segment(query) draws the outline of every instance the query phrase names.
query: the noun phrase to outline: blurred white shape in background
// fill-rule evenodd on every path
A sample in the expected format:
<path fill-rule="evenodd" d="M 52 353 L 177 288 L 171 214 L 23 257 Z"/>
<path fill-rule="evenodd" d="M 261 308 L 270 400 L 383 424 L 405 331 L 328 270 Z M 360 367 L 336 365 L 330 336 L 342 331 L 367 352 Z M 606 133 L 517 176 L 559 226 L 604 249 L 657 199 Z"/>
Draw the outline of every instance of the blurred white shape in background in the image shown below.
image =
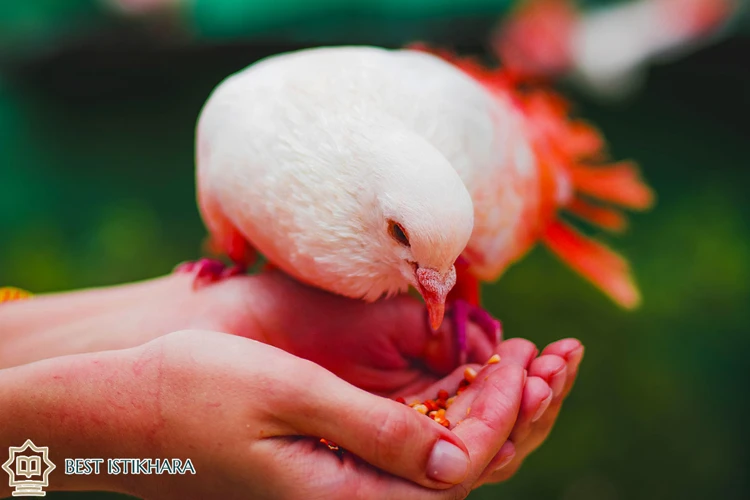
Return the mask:
<path fill-rule="evenodd" d="M 573 0 L 528 0 L 502 24 L 494 41 L 494 45 L 502 62 L 512 71 L 523 77 L 544 77 L 567 76 L 597 96 L 610 99 L 621 99 L 637 90 L 644 80 L 648 66 L 678 58 L 726 34 L 732 18 L 736 18 L 740 5 L 740 0 L 632 0 L 586 12 L 576 9 Z"/>
<path fill-rule="evenodd" d="M 175 10 L 183 4 L 187 3 L 186 0 L 99 0 L 103 3 L 117 12 L 124 15 L 135 16 L 146 15 L 168 11 Z"/>
<path fill-rule="evenodd" d="M 600 10 L 582 17 L 573 35 L 571 43 L 572 77 L 602 97 L 622 98 L 636 90 L 645 80 L 647 67 L 653 63 L 666 62 L 679 58 L 714 40 L 726 31 L 726 20 L 733 6 L 731 0 L 640 0 Z"/>

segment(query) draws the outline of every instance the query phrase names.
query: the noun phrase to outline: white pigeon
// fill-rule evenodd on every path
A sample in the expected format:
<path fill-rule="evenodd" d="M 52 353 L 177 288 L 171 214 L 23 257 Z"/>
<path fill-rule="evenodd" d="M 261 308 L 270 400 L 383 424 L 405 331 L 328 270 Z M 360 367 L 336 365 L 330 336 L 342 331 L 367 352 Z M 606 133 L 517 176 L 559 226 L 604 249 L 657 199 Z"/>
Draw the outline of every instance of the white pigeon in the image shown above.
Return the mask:
<path fill-rule="evenodd" d="M 586 167 L 572 163 L 602 150 L 597 134 L 579 122 L 570 122 L 555 97 L 545 92 L 523 97 L 502 79 L 502 74 L 458 61 L 453 62 L 420 49 L 388 50 L 372 47 L 313 48 L 267 58 L 226 79 L 215 90 L 202 110 L 197 129 L 197 181 L 199 206 L 215 248 L 228 255 L 237 266 L 228 272 L 208 259 L 181 268 L 212 279 L 245 270 L 259 251 L 275 266 L 299 281 L 348 297 L 372 301 L 414 288 L 424 297 L 433 329 L 442 323 L 446 300 L 453 303 L 460 348 L 465 349 L 465 323 L 470 317 L 496 338 L 500 325 L 478 307 L 478 281 L 492 281 L 540 239 L 622 304 L 634 306 L 638 295 L 623 261 L 603 246 L 583 238 L 555 219 L 558 209 L 576 204 L 590 219 L 608 226 L 618 213 L 609 208 L 588 206 L 573 194 L 577 183 L 602 200 L 642 209 L 650 200 L 650 192 L 637 180 L 632 166 Z M 611 193 L 611 183 L 633 192 L 620 197 Z M 582 256 L 594 262 L 581 264 Z"/>

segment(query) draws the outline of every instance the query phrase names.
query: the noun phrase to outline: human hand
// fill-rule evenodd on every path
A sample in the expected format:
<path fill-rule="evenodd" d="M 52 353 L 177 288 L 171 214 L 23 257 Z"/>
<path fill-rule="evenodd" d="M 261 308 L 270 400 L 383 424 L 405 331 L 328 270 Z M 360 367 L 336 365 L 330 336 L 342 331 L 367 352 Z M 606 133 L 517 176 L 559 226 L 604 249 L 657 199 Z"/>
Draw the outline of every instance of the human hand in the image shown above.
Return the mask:
<path fill-rule="evenodd" d="M 452 432 L 402 404 L 356 389 L 319 366 L 268 345 L 230 335 L 200 331 L 186 331 L 169 334 L 136 348 L 55 358 L 1 371 L 0 397 L 4 426 L 0 433 L 3 442 L 29 438 L 50 446 L 53 461 L 62 462 L 62 457 L 147 457 L 191 459 L 196 475 L 163 475 L 69 476 L 53 471 L 50 488 L 115 490 L 147 498 L 208 498 L 220 491 L 223 498 L 304 498 L 308 496 L 338 498 L 464 498 L 510 433 L 519 410 L 525 378 L 523 369 L 516 364 L 487 366 L 473 384 L 456 399 L 455 407 L 472 405 L 472 412 Z M 322 435 L 352 452 L 340 458 L 316 442 Z M 21 418 L 33 410 L 38 419 Z"/>
<path fill-rule="evenodd" d="M 317 363 L 358 387 L 393 398 L 402 396 L 408 401 L 434 398 L 439 388 L 453 393 L 462 377 L 465 366 L 456 367 L 458 358 L 449 322 L 445 322 L 436 335 L 427 328 L 423 306 L 411 297 L 403 296 L 371 304 L 332 295 L 303 285 L 276 271 L 253 277 L 230 279 L 199 290 L 197 294 L 205 294 L 203 311 L 196 316 L 204 317 L 206 326 L 244 336 L 259 338 L 286 351 Z M 572 388 L 583 353 L 583 346 L 576 339 L 564 339 L 549 345 L 538 358 L 538 349 L 530 342 L 522 339 L 511 339 L 493 347 L 479 328 L 470 325 L 468 331 L 468 356 L 471 367 L 478 369 L 494 352 L 501 356 L 501 366 L 516 365 L 528 370 L 529 377 L 524 389 L 522 405 L 510 441 L 504 444 L 476 485 L 507 480 L 516 472 L 527 456 L 541 445 L 552 429 L 564 399 Z M 447 413 L 448 420 L 455 423 L 462 418 L 458 410 L 467 406 L 458 405 Z"/>
<path fill-rule="evenodd" d="M 435 336 L 427 329 L 423 305 L 409 297 L 400 297 L 372 304 L 342 298 L 303 285 L 279 273 L 270 272 L 258 276 L 233 278 L 193 290 L 191 276 L 175 275 L 136 284 L 35 299 L 36 304 L 47 308 L 47 312 L 36 317 L 54 318 L 56 309 L 74 317 L 72 321 L 55 321 L 57 330 L 52 332 L 65 342 L 47 338 L 43 344 L 33 342 L 34 334 L 22 337 L 31 343 L 25 351 L 37 354 L 51 347 L 64 345 L 68 349 L 94 350 L 130 347 L 179 329 L 194 328 L 222 331 L 263 341 L 320 364 L 351 383 L 367 390 L 391 397 L 403 396 L 411 400 L 433 398 L 438 389 L 453 390 L 461 377 L 462 366 L 444 381 L 440 379 L 458 364 L 453 338 L 448 321 Z M 537 350 L 530 342 L 512 338 L 497 347 L 490 345 L 485 334 L 469 325 L 469 362 L 482 363 L 496 350 L 502 357 L 501 365 L 515 364 L 529 370 L 529 380 L 524 389 L 522 409 L 515 424 L 513 439 L 500 450 L 480 482 L 491 482 L 507 479 L 529 453 L 543 441 L 554 423 L 564 395 L 573 383 L 582 349 L 576 340 L 561 341 L 547 348 L 542 357 L 535 361 Z M 19 310 L 33 308 L 34 302 L 18 305 Z M 504 473 L 490 474 L 505 463 Z M 555 397 L 549 400 L 550 387 L 556 388 Z M 545 415 L 537 421 L 531 422 L 541 411 Z M 458 422 L 455 409 L 449 416 Z M 560 384 L 567 389 L 560 394 Z"/>
<path fill-rule="evenodd" d="M 537 356 L 538 351 L 532 343 L 522 339 L 511 339 L 502 343 L 498 349 L 505 359 L 526 366 L 529 373 L 518 418 L 509 439 L 495 457 L 475 486 L 505 481 L 514 475 L 522 465 L 523 461 L 545 441 L 556 421 L 563 402 L 570 392 L 575 381 L 584 352 L 584 346 L 576 339 L 563 339 L 548 345 L 542 352 L 541 356 Z"/>

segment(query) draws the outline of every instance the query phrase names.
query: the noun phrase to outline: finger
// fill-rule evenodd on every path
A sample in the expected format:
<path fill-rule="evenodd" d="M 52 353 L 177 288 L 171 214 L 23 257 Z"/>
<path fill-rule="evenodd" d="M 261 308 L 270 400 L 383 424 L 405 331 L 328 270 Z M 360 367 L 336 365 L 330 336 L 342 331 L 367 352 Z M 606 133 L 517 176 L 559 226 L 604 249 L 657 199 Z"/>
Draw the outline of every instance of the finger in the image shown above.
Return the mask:
<path fill-rule="evenodd" d="M 408 498 L 420 498 L 430 500 L 447 500 L 457 497 L 448 490 L 431 490 L 407 480 L 379 471 L 348 453 L 340 456 L 332 452 L 312 439 L 286 438 L 264 439 L 257 445 L 266 456 L 278 458 L 268 461 L 263 468 L 269 483 L 265 486 L 268 498 L 357 498 L 363 500 L 398 500 Z M 240 478 L 243 472 L 237 471 Z"/>
<path fill-rule="evenodd" d="M 531 430 L 523 440 L 518 442 L 514 442 L 515 454 L 503 467 L 497 467 L 492 473 L 485 476 L 480 484 L 504 482 L 513 476 L 521 466 L 526 458 L 544 442 L 550 433 L 553 427 L 561 407 L 562 399 L 560 399 L 552 403 L 544 413 L 540 420 L 532 424 Z"/>
<path fill-rule="evenodd" d="M 405 389 L 403 393 L 399 394 L 409 404 L 416 402 L 421 402 L 427 399 L 437 399 L 438 391 L 445 390 L 450 395 L 455 395 L 458 389 L 460 383 L 465 377 L 465 372 L 468 367 L 477 372 L 481 370 L 482 366 L 474 364 L 470 365 L 462 365 L 455 369 L 448 375 L 439 380 L 422 385 L 421 383 Z M 465 397 L 462 401 L 466 401 Z"/>
<path fill-rule="evenodd" d="M 523 368 L 515 364 L 503 365 L 488 365 L 478 374 L 476 379 L 462 394 L 477 392 L 471 407 L 466 410 L 468 414 L 454 425 L 453 431 L 466 445 L 471 457 L 471 470 L 463 485 L 472 485 L 481 475 L 508 438 L 518 415 L 526 376 Z"/>
<path fill-rule="evenodd" d="M 442 389 L 451 394 L 455 394 L 459 383 L 464 379 L 464 374 L 467 367 L 472 368 L 478 373 L 485 365 L 473 364 L 458 366 L 447 376 L 435 382 L 421 380 L 418 385 L 413 385 L 405 388 L 400 395 L 406 399 L 407 403 L 417 402 L 427 399 L 434 399 L 438 391 Z M 500 356 L 499 366 L 505 366 L 513 364 L 527 367 L 535 357 L 538 351 L 534 344 L 525 339 L 515 338 L 503 342 L 496 349 Z M 452 410 L 447 414 L 448 418 L 463 419 L 465 410 L 470 407 L 477 393 L 476 389 L 464 393 L 453 402 Z M 491 356 L 483 357 L 488 352 L 483 352 L 480 357 L 474 355 L 474 359 L 481 359 L 483 363 L 487 362 Z M 477 335 L 486 339 L 486 335 L 477 329 Z"/>
<path fill-rule="evenodd" d="M 501 363 L 513 363 L 521 366 L 527 370 L 532 360 L 536 358 L 538 351 L 537 347 L 530 341 L 520 338 L 513 338 L 502 342 L 497 348 L 496 351 L 501 358 Z"/>
<path fill-rule="evenodd" d="M 515 454 L 510 459 L 500 464 L 491 471 L 489 466 L 488 471 L 480 480 L 476 485 L 477 487 L 486 484 L 498 483 L 506 481 L 515 475 L 522 465 L 527 455 L 523 455 L 516 449 Z"/>
<path fill-rule="evenodd" d="M 579 365 L 583 355 L 583 346 L 573 339 L 567 339 L 551 345 L 543 352 L 558 352 L 567 357 L 564 369 L 554 375 L 553 378 L 564 376 L 565 381 L 560 395 L 553 398 L 548 408 L 533 425 L 533 430 L 524 441 L 516 443 L 519 456 L 524 457 L 533 451 L 546 439 L 555 423 L 561 409 L 562 404 L 565 398 L 569 393 L 575 380 Z M 554 371 L 554 364 L 560 364 L 550 361 L 531 367 L 540 372 L 545 370 Z M 543 354 L 539 359 L 549 356 L 553 354 Z"/>
<path fill-rule="evenodd" d="M 295 380 L 304 379 L 307 390 L 299 391 L 293 401 L 282 409 L 283 418 L 300 434 L 326 438 L 358 456 L 375 467 L 431 488 L 446 488 L 463 480 L 468 472 L 469 459 L 465 445 L 455 434 L 429 418 L 400 403 L 373 395 L 348 384 L 313 364 L 317 370 L 309 369 L 302 376 L 299 369 L 295 370 Z"/>
<path fill-rule="evenodd" d="M 544 413 L 548 408 L 552 400 L 552 390 L 543 379 L 535 376 L 529 376 L 523 391 L 523 396 L 521 405 L 517 420 L 510 438 L 515 442 L 519 443 L 523 442 L 532 430 L 532 426 Z"/>
<path fill-rule="evenodd" d="M 529 374 L 549 380 L 554 385 L 560 387 L 559 377 L 564 379 L 563 388 L 559 395 L 554 396 L 548 408 L 538 420 L 532 424 L 532 429 L 523 440 L 514 443 L 516 454 L 508 464 L 483 478 L 482 483 L 502 482 L 513 476 L 520 467 L 526 457 L 542 444 L 550 433 L 560 412 L 563 400 L 572 387 L 583 352 L 583 346 L 576 339 L 565 339 L 554 343 L 543 350 L 543 354 L 531 363 Z M 564 369 L 560 370 L 560 366 L 564 364 Z M 571 367 L 574 371 L 571 376 Z"/>
<path fill-rule="evenodd" d="M 493 366 L 510 366 L 512 365 L 525 367 L 529 365 L 536 355 L 537 349 L 533 343 L 524 339 L 517 338 L 502 342 L 497 348 L 500 359 L 499 363 Z M 464 414 L 471 406 L 478 391 L 476 386 L 471 390 L 464 391 L 461 396 L 456 399 L 446 415 L 450 422 L 455 422 L 464 418 Z M 460 367 L 454 373 L 460 373 L 460 377 L 459 381 L 464 378 L 464 373 L 465 367 Z M 467 365 L 473 368 L 478 372 L 485 367 L 474 365 Z M 484 376 L 481 372 L 477 377 Z"/>
<path fill-rule="evenodd" d="M 567 378 L 562 393 L 563 398 L 567 397 L 575 381 L 578 372 L 578 368 L 583 357 L 585 349 L 583 345 L 576 339 L 571 338 L 560 340 L 551 344 L 545 348 L 542 354 L 553 354 L 565 359 L 567 367 Z"/>
<path fill-rule="evenodd" d="M 502 471 L 513 461 L 517 454 L 515 446 L 512 440 L 507 440 L 489 464 L 480 478 L 478 482 L 477 486 L 487 483 L 495 482 L 494 477 Z"/>
<path fill-rule="evenodd" d="M 553 392 L 553 398 L 561 398 L 567 379 L 567 368 L 565 359 L 559 356 L 550 354 L 545 354 L 532 361 L 529 368 L 529 375 L 541 378 L 549 385 Z"/>

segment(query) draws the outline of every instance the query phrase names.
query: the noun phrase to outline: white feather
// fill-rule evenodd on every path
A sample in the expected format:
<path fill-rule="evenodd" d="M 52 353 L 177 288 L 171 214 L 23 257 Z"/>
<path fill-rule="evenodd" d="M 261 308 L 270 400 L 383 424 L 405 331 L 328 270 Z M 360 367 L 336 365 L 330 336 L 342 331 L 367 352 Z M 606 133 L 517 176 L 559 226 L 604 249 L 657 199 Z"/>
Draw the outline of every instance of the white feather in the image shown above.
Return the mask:
<path fill-rule="evenodd" d="M 524 182 L 535 174 L 528 166 L 534 161 L 522 137 L 521 122 L 512 109 L 470 77 L 435 56 L 415 51 L 390 51 L 366 46 L 311 49 L 268 58 L 227 79 L 215 90 L 201 114 L 198 127 L 198 188 L 203 217 L 212 233 L 220 239 L 229 227 L 239 231 L 251 244 L 291 276 L 336 293 L 370 300 L 405 290 L 413 281 L 413 263 L 446 272 L 468 243 L 501 254 L 519 223 L 523 207 L 515 184 L 502 185 L 503 179 L 518 177 Z M 409 234 L 411 249 L 399 245 L 387 234 L 387 219 L 401 223 Z M 495 262 L 479 262 L 486 275 L 496 267 Z M 504 204 L 497 203 L 498 191 L 506 192 Z M 476 221 L 483 229 L 472 233 Z"/>

